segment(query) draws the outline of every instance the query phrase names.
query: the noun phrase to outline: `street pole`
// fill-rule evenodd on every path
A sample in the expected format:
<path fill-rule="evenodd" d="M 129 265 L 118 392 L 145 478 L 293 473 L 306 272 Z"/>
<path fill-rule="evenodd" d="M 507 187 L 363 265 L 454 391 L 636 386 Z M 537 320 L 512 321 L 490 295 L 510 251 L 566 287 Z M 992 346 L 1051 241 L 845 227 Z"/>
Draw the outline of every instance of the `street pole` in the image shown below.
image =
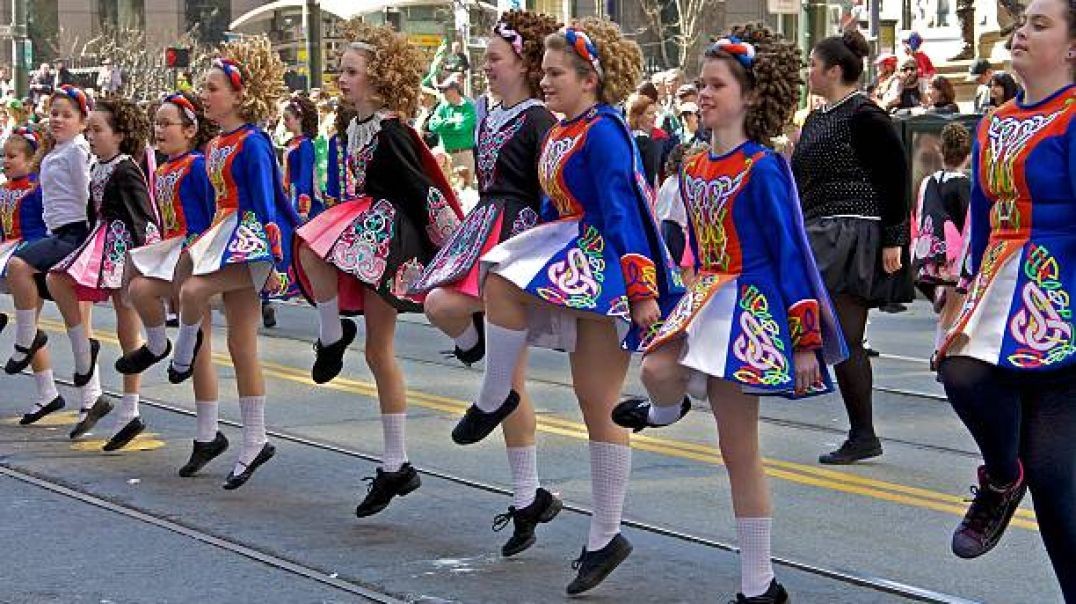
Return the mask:
<path fill-rule="evenodd" d="M 322 44 L 322 24 L 319 0 L 306 0 L 306 21 L 308 64 L 308 88 L 321 88 L 323 79 Z"/>
<path fill-rule="evenodd" d="M 27 7 L 26 0 L 12 0 L 12 76 L 17 98 L 24 98 L 28 92 L 29 58 L 26 53 L 27 37 Z"/>

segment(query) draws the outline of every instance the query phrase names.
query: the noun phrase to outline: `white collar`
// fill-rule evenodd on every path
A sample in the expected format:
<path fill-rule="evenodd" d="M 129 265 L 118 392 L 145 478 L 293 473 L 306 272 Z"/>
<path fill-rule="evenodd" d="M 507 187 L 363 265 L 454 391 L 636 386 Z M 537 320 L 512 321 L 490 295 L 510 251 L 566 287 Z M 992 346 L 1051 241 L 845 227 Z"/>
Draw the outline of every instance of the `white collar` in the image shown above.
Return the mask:
<path fill-rule="evenodd" d="M 862 94 L 860 90 L 855 90 L 850 93 L 840 100 L 836 102 L 831 105 L 824 106 L 820 109 L 823 113 L 827 113 L 836 109 L 858 95 Z"/>
<path fill-rule="evenodd" d="M 509 108 L 505 108 L 500 104 L 491 109 L 484 119 L 484 132 L 491 133 L 496 133 L 509 122 L 528 109 L 535 106 L 541 106 L 542 102 L 534 98 L 529 98 Z"/>
<path fill-rule="evenodd" d="M 347 137 L 348 151 L 349 155 L 359 151 L 370 143 L 380 130 L 382 121 L 392 115 L 389 111 L 383 109 L 376 112 L 369 118 L 361 122 L 353 118 L 347 129 Z"/>

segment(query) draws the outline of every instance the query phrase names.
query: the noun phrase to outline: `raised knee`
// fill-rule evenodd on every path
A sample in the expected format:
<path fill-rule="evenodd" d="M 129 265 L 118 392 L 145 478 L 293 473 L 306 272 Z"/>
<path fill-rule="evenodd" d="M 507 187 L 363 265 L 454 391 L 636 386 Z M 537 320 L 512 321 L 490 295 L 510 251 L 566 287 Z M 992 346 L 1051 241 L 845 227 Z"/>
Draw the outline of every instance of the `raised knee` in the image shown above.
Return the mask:
<path fill-rule="evenodd" d="M 687 375 L 677 360 L 669 355 L 656 354 L 647 356 L 642 363 L 640 376 L 643 383 L 647 388 L 663 385 L 668 385 L 674 382 L 681 382 L 686 383 Z"/>
<path fill-rule="evenodd" d="M 375 374 L 380 374 L 390 369 L 396 363 L 394 354 L 391 350 L 377 349 L 367 345 L 364 353 L 366 362 L 371 372 Z"/>

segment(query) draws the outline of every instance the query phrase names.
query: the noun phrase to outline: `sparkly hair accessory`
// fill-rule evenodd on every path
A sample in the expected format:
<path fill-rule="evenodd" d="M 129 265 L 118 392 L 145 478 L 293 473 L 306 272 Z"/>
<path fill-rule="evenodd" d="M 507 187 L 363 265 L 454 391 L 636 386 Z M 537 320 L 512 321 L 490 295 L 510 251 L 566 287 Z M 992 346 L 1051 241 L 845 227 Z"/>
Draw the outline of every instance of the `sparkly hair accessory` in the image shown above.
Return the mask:
<path fill-rule="evenodd" d="M 366 42 L 356 41 L 349 44 L 349 48 L 354 50 L 365 51 L 371 53 L 376 53 L 376 47 L 372 44 Z"/>
<path fill-rule="evenodd" d="M 570 27 L 566 27 L 563 33 L 569 45 L 578 55 L 591 64 L 597 73 L 600 79 L 604 78 L 604 72 L 601 65 L 597 48 L 586 33 L 580 30 Z"/>
<path fill-rule="evenodd" d="M 165 96 L 162 100 L 162 103 L 166 103 L 173 104 L 182 111 L 190 122 L 196 127 L 198 126 L 197 112 L 193 104 L 185 97 L 181 94 L 177 93 L 173 93 Z"/>
<path fill-rule="evenodd" d="M 730 36 L 732 37 L 719 39 L 711 45 L 711 49 L 719 50 L 731 55 L 739 61 L 744 68 L 749 69 L 752 67 L 756 54 L 755 48 L 752 44 L 745 42 L 734 36 Z"/>
<path fill-rule="evenodd" d="M 12 134 L 16 136 L 20 136 L 28 142 L 33 152 L 37 151 L 39 144 L 39 139 L 36 133 L 31 129 L 24 126 L 20 126 L 13 130 Z"/>
<path fill-rule="evenodd" d="M 296 98 L 293 98 L 288 101 L 287 105 L 290 110 L 294 112 L 297 116 L 301 118 L 304 112 L 302 106 Z"/>
<path fill-rule="evenodd" d="M 242 76 L 237 63 L 231 59 L 225 58 L 217 58 L 212 61 L 212 67 L 216 68 L 222 71 L 230 81 L 233 89 L 237 91 L 243 89 L 243 83 Z"/>
<path fill-rule="evenodd" d="M 75 102 L 83 116 L 87 116 L 89 112 L 93 110 L 93 101 L 82 89 L 66 84 L 59 86 L 56 90 L 55 95 L 61 95 L 66 97 Z"/>
<path fill-rule="evenodd" d="M 523 37 L 515 30 L 511 28 L 503 21 L 498 21 L 493 28 L 496 34 L 511 45 L 516 55 L 522 57 L 523 53 Z"/>

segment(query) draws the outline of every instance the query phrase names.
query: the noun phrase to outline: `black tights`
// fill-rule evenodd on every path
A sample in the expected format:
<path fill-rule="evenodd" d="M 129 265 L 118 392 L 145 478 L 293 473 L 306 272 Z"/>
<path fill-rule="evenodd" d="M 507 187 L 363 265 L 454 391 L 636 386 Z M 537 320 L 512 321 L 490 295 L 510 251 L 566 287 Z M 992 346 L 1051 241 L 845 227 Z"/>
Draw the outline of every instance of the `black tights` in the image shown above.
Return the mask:
<path fill-rule="evenodd" d="M 849 439 L 853 440 L 872 439 L 876 438 L 872 418 L 872 369 L 869 358 L 863 346 L 867 317 L 869 308 L 864 300 L 858 297 L 840 293 L 833 300 L 835 309 L 849 352 L 849 358 L 834 367 L 839 389 L 850 421 Z"/>
<path fill-rule="evenodd" d="M 1021 461 L 1033 500 L 1041 535 L 1067 602 L 1076 602 L 1076 370 L 1070 369 L 1045 374 L 1008 371 L 969 357 L 952 357 L 942 361 L 941 372 L 949 401 L 978 444 L 990 479 L 1001 486 L 1018 479 Z"/>

